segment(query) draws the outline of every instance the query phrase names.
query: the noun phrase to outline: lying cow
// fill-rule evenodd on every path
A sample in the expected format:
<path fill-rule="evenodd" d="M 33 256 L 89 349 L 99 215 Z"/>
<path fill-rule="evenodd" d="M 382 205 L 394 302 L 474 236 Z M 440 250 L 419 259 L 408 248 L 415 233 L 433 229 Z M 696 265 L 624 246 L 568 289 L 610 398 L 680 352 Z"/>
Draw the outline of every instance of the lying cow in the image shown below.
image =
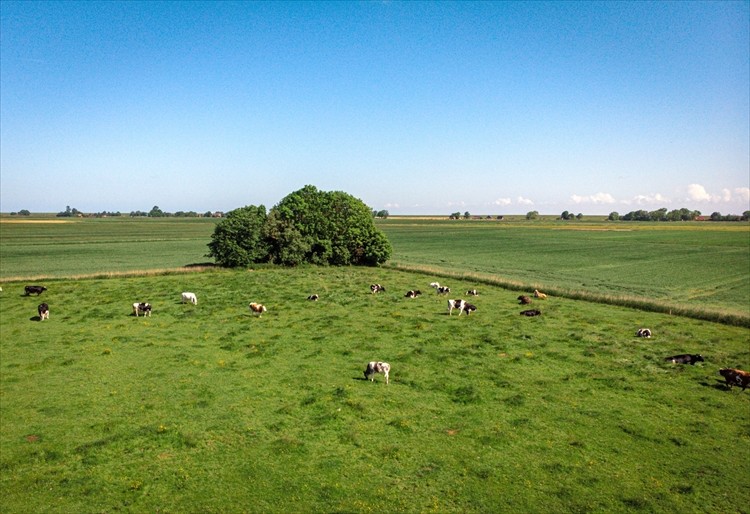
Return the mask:
<path fill-rule="evenodd" d="M 422 294 L 420 290 L 409 290 L 405 295 L 405 297 L 410 298 L 415 298 L 420 295 Z"/>
<path fill-rule="evenodd" d="M 438 287 L 437 288 L 437 294 L 446 294 L 451 292 L 450 288 L 446 286 L 440 286 Z"/>
<path fill-rule="evenodd" d="M 379 284 L 372 284 L 370 287 L 372 293 L 385 292 L 386 289 L 381 285 Z"/>
<path fill-rule="evenodd" d="M 28 285 L 24 287 L 25 291 L 25 295 L 36 294 L 37 296 L 41 294 L 43 292 L 47 290 L 47 288 L 42 286 Z"/>
<path fill-rule="evenodd" d="M 133 312 L 137 318 L 141 313 L 145 316 L 143 317 L 149 316 L 150 318 L 151 314 L 152 308 L 150 304 L 145 302 L 137 302 L 133 304 Z"/>
<path fill-rule="evenodd" d="M 430 287 L 432 287 L 436 289 L 440 287 L 440 286 L 439 282 L 431 282 L 430 285 Z"/>
<path fill-rule="evenodd" d="M 743 392 L 750 384 L 750 372 L 732 368 L 723 368 L 718 371 L 725 379 L 726 383 L 730 389 L 734 386 L 741 387 Z"/>
<path fill-rule="evenodd" d="M 517 299 L 519 302 L 519 304 L 525 305 L 530 304 L 532 303 L 531 299 L 527 296 L 523 295 L 521 295 L 517 297 Z"/>
<path fill-rule="evenodd" d="M 477 309 L 474 305 L 468 303 L 462 299 L 449 299 L 448 301 L 449 315 L 452 315 L 452 310 L 457 309 L 459 310 L 459 316 L 464 312 L 466 312 L 468 317 L 469 314 Z"/>
<path fill-rule="evenodd" d="M 39 305 L 38 306 L 38 313 L 41 321 L 46 320 L 44 319 L 49 319 L 49 307 L 47 303 L 43 303 Z"/>
<path fill-rule="evenodd" d="M 465 293 L 468 295 L 474 296 L 478 296 L 479 294 L 477 290 L 475 289 L 471 289 L 473 290 L 469 290 Z"/>
<path fill-rule="evenodd" d="M 253 303 L 248 304 L 250 309 L 253 314 L 258 314 L 258 317 L 261 317 L 263 313 L 267 311 L 266 307 L 262 304 L 253 302 Z"/>
<path fill-rule="evenodd" d="M 307 300 L 312 301 L 316 301 L 319 299 L 319 295 L 317 294 L 312 294 L 307 297 Z"/>
<path fill-rule="evenodd" d="M 693 365 L 697 362 L 704 362 L 704 358 L 699 354 L 681 354 L 665 358 L 664 360 L 670 362 L 677 364 L 688 364 Z"/>
<path fill-rule="evenodd" d="M 193 305 L 197 305 L 197 298 L 195 294 L 191 292 L 183 292 L 182 295 L 182 303 L 186 303 L 189 302 L 193 304 Z"/>
<path fill-rule="evenodd" d="M 375 361 L 370 361 L 367 365 L 364 375 L 366 380 L 374 381 L 374 375 L 381 372 L 384 376 L 387 384 L 389 383 L 389 375 L 390 367 L 389 363 L 385 362 Z"/>
<path fill-rule="evenodd" d="M 546 299 L 547 297 L 547 295 L 535 289 L 534 293 L 534 297 L 541 299 Z"/>
<path fill-rule="evenodd" d="M 528 309 L 530 310 L 525 310 L 520 312 L 520 315 L 531 317 L 536 316 L 542 315 L 541 311 L 534 309 Z"/>
<path fill-rule="evenodd" d="M 647 328 L 641 328 L 636 332 L 636 336 L 639 337 L 649 338 L 653 335 L 652 334 L 651 330 Z"/>

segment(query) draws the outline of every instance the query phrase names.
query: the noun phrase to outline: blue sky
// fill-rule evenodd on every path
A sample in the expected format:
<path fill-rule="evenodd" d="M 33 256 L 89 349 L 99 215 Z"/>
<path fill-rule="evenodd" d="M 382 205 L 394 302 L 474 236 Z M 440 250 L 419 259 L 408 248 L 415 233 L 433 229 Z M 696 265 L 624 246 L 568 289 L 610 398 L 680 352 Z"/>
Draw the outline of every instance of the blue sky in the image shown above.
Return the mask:
<path fill-rule="evenodd" d="M 270 206 L 308 183 L 324 190 L 343 190 L 390 214 L 446 214 L 457 211 L 484 214 L 560 213 L 564 210 L 589 214 L 685 207 L 703 212 L 740 213 L 750 208 L 750 2 L 303 2 L 20 2 L 0 1 L 0 211 L 58 212 L 69 205 L 85 212 L 148 210 L 227 210 L 250 204 Z"/>

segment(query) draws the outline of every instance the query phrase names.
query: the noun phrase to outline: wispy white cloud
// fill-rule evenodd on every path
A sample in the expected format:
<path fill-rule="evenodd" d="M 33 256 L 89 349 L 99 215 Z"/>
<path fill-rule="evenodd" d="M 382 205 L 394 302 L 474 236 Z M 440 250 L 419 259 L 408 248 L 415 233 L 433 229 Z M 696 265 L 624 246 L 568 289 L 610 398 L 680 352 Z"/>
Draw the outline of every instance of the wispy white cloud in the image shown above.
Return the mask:
<path fill-rule="evenodd" d="M 519 196 L 517 199 L 517 204 L 520 205 L 534 205 L 534 203 L 532 200 Z"/>
<path fill-rule="evenodd" d="M 624 200 L 620 203 L 627 205 L 646 205 L 667 204 L 671 203 L 671 200 L 659 193 L 654 194 L 646 195 L 637 195 L 630 200 Z"/>
<path fill-rule="evenodd" d="M 747 202 L 750 202 L 750 188 L 746 187 L 739 187 L 734 189 L 734 193 L 738 196 L 740 200 Z"/>
<path fill-rule="evenodd" d="M 507 206 L 512 204 L 512 200 L 509 198 L 500 198 L 491 203 L 494 205 L 503 206 Z"/>
<path fill-rule="evenodd" d="M 571 198 L 575 204 L 612 204 L 617 201 L 608 193 L 604 193 L 600 192 L 593 195 L 583 196 L 575 194 L 571 196 Z"/>

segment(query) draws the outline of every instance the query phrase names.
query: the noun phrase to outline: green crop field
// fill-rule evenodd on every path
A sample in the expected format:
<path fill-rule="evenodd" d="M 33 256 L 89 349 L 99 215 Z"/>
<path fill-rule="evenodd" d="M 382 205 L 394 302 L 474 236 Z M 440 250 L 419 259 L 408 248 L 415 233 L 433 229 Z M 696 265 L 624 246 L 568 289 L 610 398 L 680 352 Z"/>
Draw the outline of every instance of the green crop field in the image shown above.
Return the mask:
<path fill-rule="evenodd" d="M 520 317 L 515 291 L 455 279 L 454 291 L 479 287 L 472 316 L 448 316 L 444 299 L 428 287 L 430 276 L 390 269 L 302 267 L 106 278 L 46 280 L 47 291 L 39 297 L 22 295 L 24 282 L 5 282 L 0 297 L 0 510 L 4 513 L 145 512 L 748 512 L 750 493 L 750 391 L 727 390 L 717 372 L 721 366 L 750 367 L 749 332 L 744 328 L 555 297 L 533 303 L 544 312 L 537 318 Z M 363 380 L 364 364 L 373 359 L 391 362 L 391 385 L 378 376 L 373 383 Z M 666 363 L 664 357 L 678 353 L 702 353 L 706 361 L 693 367 Z M 131 303 L 140 300 L 154 305 L 151 318 L 131 316 Z M 263 317 L 253 317 L 246 306 L 252 300 L 269 306 Z M 36 321 L 36 304 L 49 302 L 51 319 Z M 199 305 L 180 304 L 180 291 L 196 291 Z M 641 325 L 653 329 L 652 340 L 633 337 Z M 417 288 L 426 294 L 415 299 L 404 298 L 404 291 Z M 386 293 L 370 294 L 372 281 L 386 285 Z M 313 291 L 322 297 L 317 303 L 305 300 Z"/>
<path fill-rule="evenodd" d="M 394 261 L 384 268 L 320 268 L 229 270 L 193 267 L 204 262 L 214 219 L 116 219 L 13 223 L 1 218 L 0 235 L 0 512 L 139 512 L 750 512 L 750 391 L 728 390 L 717 371 L 722 367 L 750 368 L 749 294 L 750 232 L 747 224 L 633 224 L 529 222 L 449 222 L 392 218 L 378 223 L 394 244 Z M 702 303 L 741 320 L 733 325 L 573 298 L 599 299 L 613 300 L 620 295 L 682 307 Z M 446 299 L 427 286 L 433 279 L 452 286 L 454 298 L 472 287 L 480 290 L 472 316 L 447 316 Z M 519 316 L 518 293 L 536 285 L 554 295 L 530 305 L 543 311 L 536 319 Z M 391 362 L 391 384 L 366 382 L 362 373 L 368 360 Z M 663 358 L 680 353 L 701 353 L 706 361 L 693 366 L 673 365 Z M 146 300 L 155 307 L 151 318 L 133 317 L 131 304 Z M 33 282 L 49 287 L 40 297 L 23 295 L 23 286 Z M 269 310 L 260 318 L 250 315 L 247 303 L 263 301 Z M 38 321 L 36 307 L 42 300 L 50 304 L 51 320 Z M 180 304 L 182 290 L 198 294 L 198 306 Z M 638 327 L 652 328 L 653 339 L 635 338 Z M 369 283 L 385 284 L 386 293 L 370 294 Z M 425 293 L 414 300 L 403 297 L 412 288 Z M 322 296 L 318 303 L 305 300 L 312 292 Z"/>

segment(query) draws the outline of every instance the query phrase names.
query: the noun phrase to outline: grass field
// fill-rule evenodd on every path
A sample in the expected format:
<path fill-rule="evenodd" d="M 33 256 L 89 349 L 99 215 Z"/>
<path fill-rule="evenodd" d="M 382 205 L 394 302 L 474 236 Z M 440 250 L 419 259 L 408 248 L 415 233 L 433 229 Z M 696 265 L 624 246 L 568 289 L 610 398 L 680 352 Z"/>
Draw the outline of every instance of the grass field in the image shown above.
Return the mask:
<path fill-rule="evenodd" d="M 570 298 L 577 295 L 646 298 L 685 309 L 699 304 L 746 320 L 750 315 L 750 227 L 746 224 L 635 224 L 413 220 L 391 219 L 378 223 L 394 244 L 394 260 L 387 268 L 258 268 L 252 271 L 205 270 L 186 274 L 185 267 L 203 263 L 215 220 L 173 219 L 33 220 L 17 224 L 1 218 L 0 231 L 0 512 L 543 512 L 750 512 L 750 391 L 726 390 L 717 371 L 722 366 L 750 369 L 750 329 Z M 446 316 L 445 300 L 427 286 L 433 279 L 450 285 L 455 293 L 478 287 L 477 312 L 470 316 Z M 532 304 L 544 313 L 538 318 L 520 317 L 516 297 L 532 285 L 560 295 Z M 364 364 L 374 358 L 392 363 L 391 385 L 363 381 Z M 663 357 L 681 353 L 702 353 L 706 363 L 685 367 L 666 363 Z M 136 318 L 129 313 L 133 301 L 149 301 L 155 307 L 152 318 Z M 41 297 L 23 295 L 23 287 L 33 279 L 49 288 Z M 246 309 L 250 300 L 266 302 L 270 311 L 257 319 Z M 35 306 L 43 300 L 50 304 L 51 320 L 38 322 Z M 180 291 L 197 292 L 198 306 L 180 304 Z M 642 325 L 655 331 L 650 341 L 633 337 Z M 375 281 L 387 286 L 386 294 L 371 295 L 368 286 Z M 411 288 L 426 293 L 415 300 L 402 297 Z M 322 295 L 319 303 L 304 300 L 312 292 Z"/>
<path fill-rule="evenodd" d="M 48 280 L 42 297 L 23 296 L 23 282 L 5 282 L 0 297 L 0 509 L 3 513 L 144 512 L 749 512 L 750 493 L 750 391 L 725 390 L 716 371 L 723 366 L 750 368 L 748 329 L 555 297 L 533 304 L 544 311 L 540 318 L 518 316 L 517 292 L 455 280 L 455 292 L 479 286 L 475 315 L 447 317 L 444 300 L 427 287 L 429 276 L 389 269 L 361 268 L 255 269 L 107 279 Z M 391 385 L 363 380 L 365 362 L 375 359 L 391 362 Z M 706 362 L 691 367 L 665 363 L 664 357 L 679 353 L 703 353 Z M 136 299 L 154 304 L 152 318 L 133 318 L 129 307 Z M 264 301 L 269 311 L 258 319 L 246 308 L 250 301 Z M 39 301 L 50 303 L 50 321 L 35 321 Z M 183 289 L 198 293 L 198 306 L 180 304 Z M 655 331 L 650 341 L 633 337 L 641 325 Z M 402 297 L 406 290 L 420 288 L 426 295 L 413 300 Z M 387 293 L 370 295 L 369 283 L 385 284 Z M 322 295 L 318 303 L 304 300 L 312 291 Z"/>

